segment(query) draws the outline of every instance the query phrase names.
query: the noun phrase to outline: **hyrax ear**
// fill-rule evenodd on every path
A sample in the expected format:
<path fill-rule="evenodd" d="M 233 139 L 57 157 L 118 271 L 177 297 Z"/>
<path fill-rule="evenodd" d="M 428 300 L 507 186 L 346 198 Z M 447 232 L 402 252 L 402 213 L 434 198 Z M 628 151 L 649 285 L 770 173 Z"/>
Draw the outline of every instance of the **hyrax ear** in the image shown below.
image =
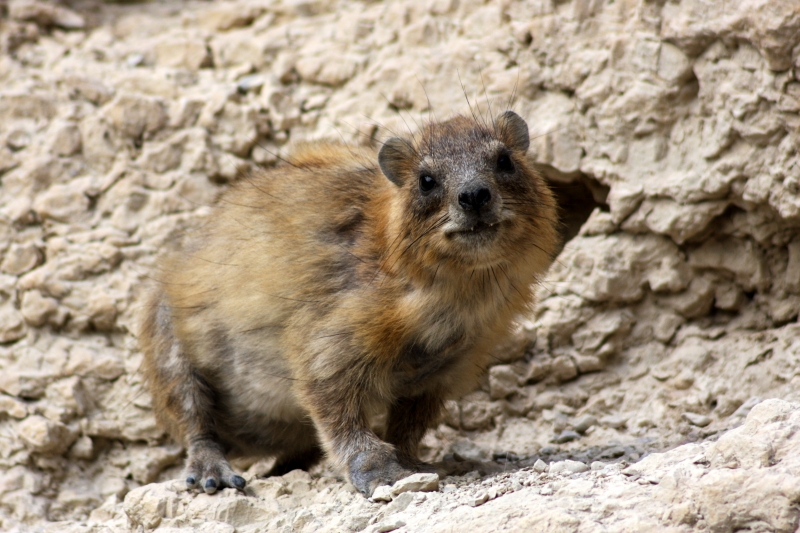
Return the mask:
<path fill-rule="evenodd" d="M 497 129 L 500 134 L 502 140 L 511 150 L 518 150 L 522 152 L 527 152 L 530 144 L 529 131 L 526 122 L 518 115 L 512 111 L 504 111 L 496 120 Z"/>
<path fill-rule="evenodd" d="M 396 137 L 392 137 L 384 143 L 378 155 L 378 159 L 381 170 L 388 179 L 399 186 L 403 186 L 403 178 L 404 170 L 408 169 L 414 153 L 413 149 L 409 142 L 403 139 Z"/>

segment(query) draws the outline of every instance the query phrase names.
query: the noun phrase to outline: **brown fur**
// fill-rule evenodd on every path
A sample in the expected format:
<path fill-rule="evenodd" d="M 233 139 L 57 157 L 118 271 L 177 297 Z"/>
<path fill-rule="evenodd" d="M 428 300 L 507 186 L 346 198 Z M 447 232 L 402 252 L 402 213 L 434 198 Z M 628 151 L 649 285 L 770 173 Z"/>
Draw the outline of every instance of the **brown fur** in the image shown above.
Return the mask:
<path fill-rule="evenodd" d="M 490 360 L 489 351 L 508 335 L 514 318 L 528 309 L 533 299 L 532 286 L 548 267 L 557 242 L 556 207 L 544 181 L 527 160 L 528 130 L 521 118 L 508 111 L 489 126 L 464 117 L 427 125 L 414 139 L 390 139 L 377 159 L 375 151 L 334 143 L 315 143 L 297 147 L 288 163 L 241 181 L 228 190 L 206 227 L 162 263 L 162 285 L 154 292 L 139 337 L 145 356 L 144 369 L 159 420 L 188 446 L 187 482 L 212 492 L 220 486 L 245 486 L 224 458 L 227 453 L 277 456 L 276 472 L 312 464 L 323 451 L 348 472 L 352 483 L 365 494 L 420 468 L 416 448 L 426 429 L 436 424 L 444 401 L 471 391 Z M 483 187 L 492 195 L 485 207 L 464 208 L 459 199 Z M 370 429 L 370 417 L 379 412 L 389 413 L 383 440 Z M 436 178 L 436 189 L 426 196 L 420 191 L 420 173 Z M 499 156 L 504 154 L 512 161 L 514 172 L 501 172 Z M 474 225 L 480 232 L 465 232 Z"/>

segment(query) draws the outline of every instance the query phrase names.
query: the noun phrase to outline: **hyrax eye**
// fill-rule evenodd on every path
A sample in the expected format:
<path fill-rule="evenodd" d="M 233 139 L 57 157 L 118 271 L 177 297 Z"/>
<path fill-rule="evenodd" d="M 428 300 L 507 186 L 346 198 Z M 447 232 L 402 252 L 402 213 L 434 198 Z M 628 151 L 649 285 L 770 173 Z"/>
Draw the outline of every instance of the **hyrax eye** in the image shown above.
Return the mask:
<path fill-rule="evenodd" d="M 428 194 L 437 186 L 437 182 L 434 178 L 427 174 L 421 174 L 419 178 L 419 185 L 420 191 L 424 194 Z"/>
<path fill-rule="evenodd" d="M 515 171 L 515 167 L 514 163 L 509 154 L 505 153 L 501 153 L 497 160 L 497 167 L 499 171 L 506 173 L 511 173 Z"/>

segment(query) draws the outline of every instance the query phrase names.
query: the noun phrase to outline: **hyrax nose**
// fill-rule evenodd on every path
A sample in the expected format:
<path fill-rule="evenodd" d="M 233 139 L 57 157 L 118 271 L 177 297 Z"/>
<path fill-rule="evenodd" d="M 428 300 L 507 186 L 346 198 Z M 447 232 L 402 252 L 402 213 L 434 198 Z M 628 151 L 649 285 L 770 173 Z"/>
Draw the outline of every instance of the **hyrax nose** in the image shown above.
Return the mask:
<path fill-rule="evenodd" d="M 458 201 L 462 208 L 467 211 L 478 211 L 490 202 L 491 198 L 491 193 L 489 189 L 485 187 L 479 187 L 472 190 L 464 191 L 460 192 L 458 196 Z"/>

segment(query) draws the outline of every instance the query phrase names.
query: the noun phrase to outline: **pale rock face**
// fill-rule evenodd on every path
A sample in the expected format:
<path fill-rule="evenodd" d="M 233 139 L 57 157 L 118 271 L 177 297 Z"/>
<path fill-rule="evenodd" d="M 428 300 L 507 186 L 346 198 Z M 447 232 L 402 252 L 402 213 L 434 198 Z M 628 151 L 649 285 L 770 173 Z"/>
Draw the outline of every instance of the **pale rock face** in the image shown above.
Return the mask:
<path fill-rule="evenodd" d="M 720 34 L 733 37 L 740 37 L 752 42 L 764 56 L 770 68 L 777 71 L 785 70 L 792 66 L 792 50 L 800 41 L 797 33 L 800 28 L 795 5 L 790 2 L 771 2 L 767 0 L 746 0 L 733 2 L 729 5 L 716 4 L 710 7 L 698 0 L 667 6 L 664 13 L 665 26 L 663 30 L 664 37 L 677 42 L 689 51 L 700 51 L 711 42 L 710 36 Z"/>
<path fill-rule="evenodd" d="M 796 0 L 480 2 L 469 0 L 359 2 L 240 0 L 210 3 L 93 4 L 94 13 L 60 2 L 14 0 L 7 3 L 0 48 L 0 531 L 220 531 L 441 531 L 459 530 L 795 531 L 800 500 L 797 431 L 800 394 L 800 238 L 800 19 Z M 262 480 L 266 462 L 236 464 L 248 481 L 248 493 L 194 494 L 177 485 L 183 453 L 158 427 L 139 370 L 141 359 L 135 337 L 146 290 L 159 279 L 153 264 L 181 235 L 201 227 L 223 189 L 260 165 L 278 165 L 294 142 L 326 137 L 367 145 L 416 130 L 423 121 L 467 113 L 487 122 L 507 107 L 516 110 L 529 123 L 532 156 L 563 201 L 561 219 L 571 237 L 538 288 L 539 302 L 506 343 L 492 350 L 492 364 L 478 390 L 446 403 L 442 424 L 427 433 L 420 446 L 421 459 L 455 468 L 432 492 L 386 493 L 372 502 L 360 497 L 327 462 L 311 471 Z"/>

